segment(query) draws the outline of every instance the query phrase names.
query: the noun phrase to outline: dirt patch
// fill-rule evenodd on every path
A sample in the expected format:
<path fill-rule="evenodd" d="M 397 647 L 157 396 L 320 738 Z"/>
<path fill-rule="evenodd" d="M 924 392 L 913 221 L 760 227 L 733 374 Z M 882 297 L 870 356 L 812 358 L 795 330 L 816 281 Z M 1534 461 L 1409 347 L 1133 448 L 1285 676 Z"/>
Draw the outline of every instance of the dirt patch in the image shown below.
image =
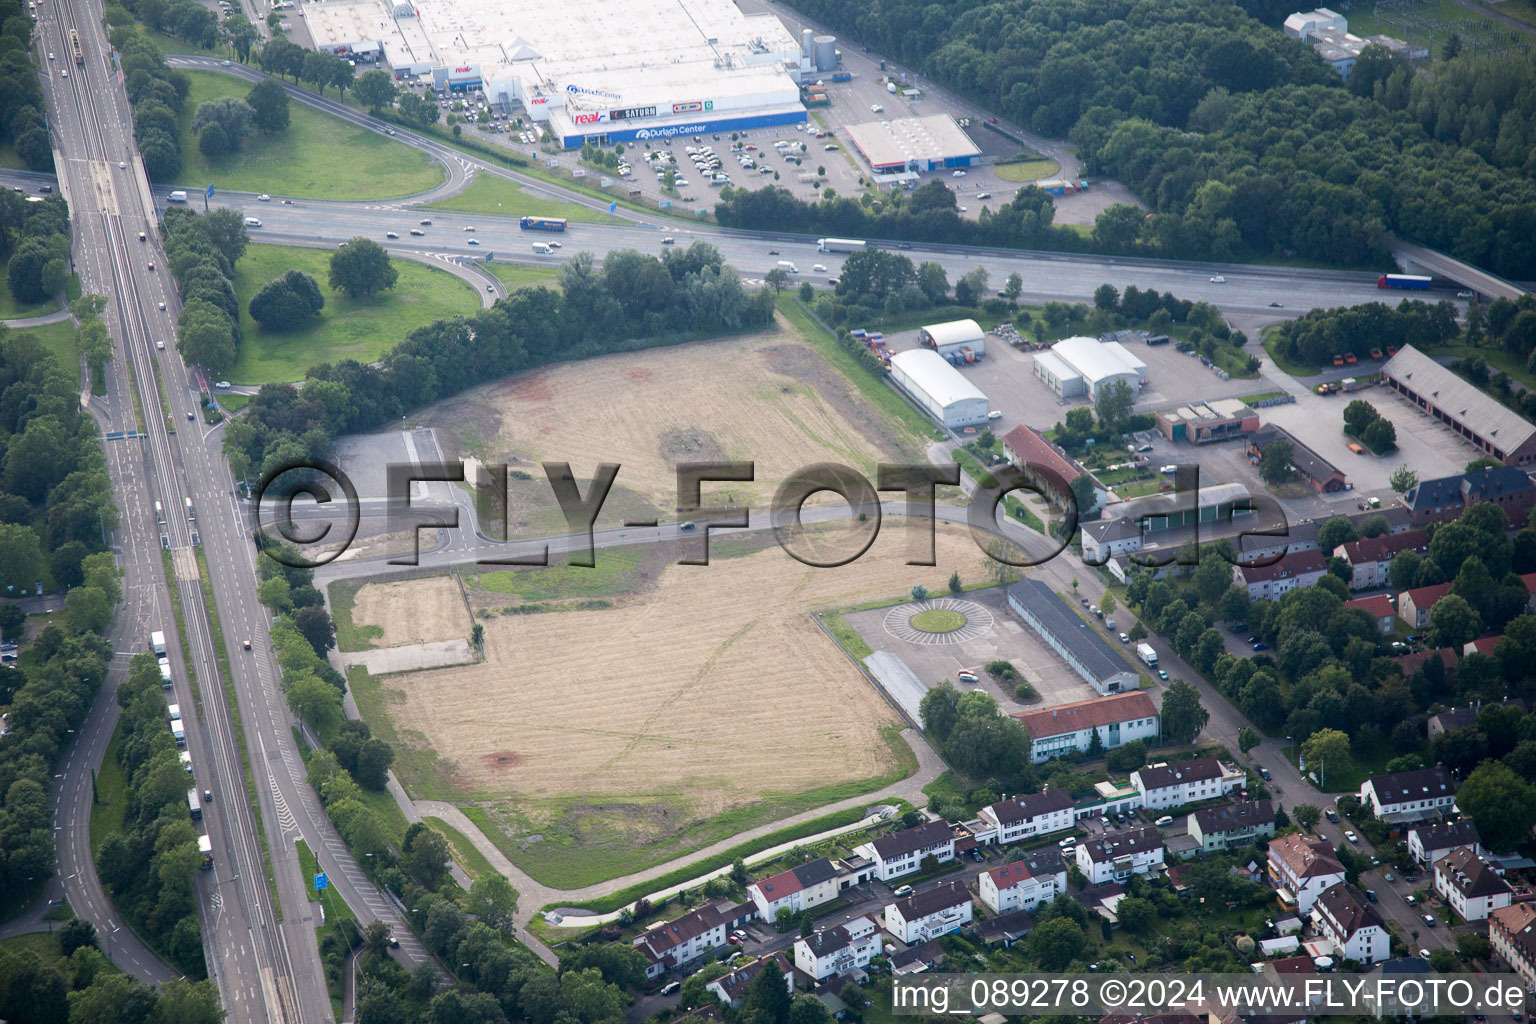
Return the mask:
<path fill-rule="evenodd" d="M 391 677 L 384 685 L 401 696 L 390 715 L 422 731 L 430 748 L 452 763 L 459 784 L 483 801 L 509 797 L 559 802 L 567 814 L 576 796 L 594 806 L 667 804 L 672 815 L 697 820 L 761 799 L 872 777 L 895 766 L 880 730 L 899 719 L 810 616 L 811 609 L 897 597 L 918 582 L 939 593 L 953 570 L 970 580 L 982 577 L 984 558 L 963 529 L 939 526 L 935 568 L 906 566 L 908 525 L 892 523 L 863 558 L 837 569 L 808 568 L 775 547 L 698 566 L 667 565 L 650 593 L 618 600 L 612 609 L 501 616 L 486 622 L 486 661 L 474 665 Z M 523 761 L 508 767 L 494 757 L 515 750 Z"/>
<path fill-rule="evenodd" d="M 471 623 L 457 583 L 453 578 L 444 576 L 416 580 L 367 584 L 357 591 L 352 610 L 353 623 L 358 627 L 377 626 L 384 631 L 376 646 L 387 647 L 461 638 L 469 635 Z"/>
<path fill-rule="evenodd" d="M 516 767 L 524 763 L 525 759 L 519 752 L 507 750 L 484 755 L 481 759 L 483 764 L 494 771 L 502 771 Z"/>
<path fill-rule="evenodd" d="M 803 344 L 782 344 L 765 348 L 763 353 L 769 369 L 810 385 L 842 415 L 866 435 L 875 439 L 883 455 L 888 458 L 904 457 L 910 454 L 906 446 L 892 439 L 887 423 L 856 392 L 843 376 L 831 367 L 816 351 Z"/>
<path fill-rule="evenodd" d="M 666 432 L 660 437 L 658 447 L 663 458 L 672 466 L 685 462 L 717 462 L 725 460 L 724 451 L 715 439 L 702 431 L 687 429 Z"/>

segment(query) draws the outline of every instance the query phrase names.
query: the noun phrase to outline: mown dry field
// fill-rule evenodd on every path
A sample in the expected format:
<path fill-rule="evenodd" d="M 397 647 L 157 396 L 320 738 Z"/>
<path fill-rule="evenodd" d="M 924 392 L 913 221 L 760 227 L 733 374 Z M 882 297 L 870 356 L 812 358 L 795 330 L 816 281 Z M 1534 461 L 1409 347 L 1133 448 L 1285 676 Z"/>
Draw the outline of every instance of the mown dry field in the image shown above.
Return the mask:
<path fill-rule="evenodd" d="M 357 590 L 351 612 L 352 623 L 360 628 L 377 627 L 387 647 L 466 637 L 470 633 L 471 623 L 458 584 L 450 575 L 416 580 L 366 584 Z"/>

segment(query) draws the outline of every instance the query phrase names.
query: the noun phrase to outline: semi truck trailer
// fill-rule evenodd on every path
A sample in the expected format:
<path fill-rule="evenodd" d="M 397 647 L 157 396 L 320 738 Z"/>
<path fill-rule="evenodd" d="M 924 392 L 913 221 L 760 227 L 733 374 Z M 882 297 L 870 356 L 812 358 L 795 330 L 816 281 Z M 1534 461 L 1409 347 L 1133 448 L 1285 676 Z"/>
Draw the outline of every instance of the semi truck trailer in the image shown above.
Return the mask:
<path fill-rule="evenodd" d="M 851 253 L 863 251 L 867 247 L 867 243 L 862 240 L 831 238 L 820 238 L 817 243 L 818 251 L 825 253 L 832 252 Z"/>
<path fill-rule="evenodd" d="M 1432 278 L 1428 276 L 1393 274 L 1384 274 L 1379 276 L 1377 284 L 1378 288 L 1391 288 L 1421 290 L 1428 290 L 1431 286 Z"/>

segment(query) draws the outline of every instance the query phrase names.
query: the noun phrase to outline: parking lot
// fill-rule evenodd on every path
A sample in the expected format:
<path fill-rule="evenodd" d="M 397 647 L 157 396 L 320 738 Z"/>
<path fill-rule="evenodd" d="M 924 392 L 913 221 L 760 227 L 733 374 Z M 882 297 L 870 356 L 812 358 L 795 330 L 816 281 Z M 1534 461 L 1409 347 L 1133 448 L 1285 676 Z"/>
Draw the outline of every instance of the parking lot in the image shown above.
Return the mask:
<path fill-rule="evenodd" d="M 963 599 L 981 605 L 991 616 L 993 625 L 972 638 L 954 644 L 917 644 L 900 638 L 887 629 L 890 607 L 847 613 L 842 617 L 873 650 L 898 656 L 926 687 L 947 680 L 961 689 L 979 688 L 991 693 L 1005 713 L 1052 706 L 1092 698 L 1097 694 L 1049 648 L 1007 607 L 1004 587 L 967 592 Z M 984 666 L 993 660 L 1008 660 L 1037 693 L 1040 699 L 1026 706 L 1010 692 L 1005 692 L 984 672 Z M 974 684 L 957 682 L 957 671 L 970 668 L 980 679 Z"/>

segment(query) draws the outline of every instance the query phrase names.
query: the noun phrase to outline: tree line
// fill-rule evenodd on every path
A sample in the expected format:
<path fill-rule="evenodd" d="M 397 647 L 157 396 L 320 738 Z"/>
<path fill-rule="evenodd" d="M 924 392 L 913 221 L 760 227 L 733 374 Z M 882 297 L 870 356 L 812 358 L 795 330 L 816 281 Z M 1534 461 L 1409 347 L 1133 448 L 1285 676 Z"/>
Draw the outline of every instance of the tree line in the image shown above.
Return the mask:
<path fill-rule="evenodd" d="M 560 266 L 559 289 L 523 288 L 470 317 L 443 319 L 413 332 L 374 365 L 349 360 L 310 368 L 301 389 L 281 383 L 264 386 L 242 416 L 230 422 L 223 446 L 236 476 L 254 481 L 276 467 L 329 454 L 334 437 L 375 428 L 421 406 L 495 378 L 555 362 L 682 341 L 690 337 L 766 326 L 772 319 L 773 297 L 765 288 L 750 293 L 714 247 L 698 242 L 686 249 L 668 250 L 660 257 L 629 250 L 609 253 L 598 271 L 590 253 L 578 253 Z"/>
<path fill-rule="evenodd" d="M 47 127 L 41 81 L 34 60 L 31 40 L 34 24 L 28 16 L 21 0 L 0 0 L 0 140 L 11 144 L 28 170 L 50 172 L 54 169 L 51 141 Z"/>
<path fill-rule="evenodd" d="M 64 294 L 70 271 L 69 211 L 67 203 L 61 195 L 50 195 L 40 202 L 31 202 L 20 194 L 7 190 L 0 198 L 0 256 L 8 256 L 7 283 L 13 296 L 22 303 L 40 303 Z"/>
<path fill-rule="evenodd" d="M 94 927 L 84 919 L 72 918 L 57 930 L 63 960 L 47 964 L 36 951 L 0 951 L 0 1012 L 6 1019 L 41 1024 L 218 1024 L 225 1018 L 216 986 L 210 981 L 171 980 L 156 989 L 116 970 L 102 951 Z"/>
<path fill-rule="evenodd" d="M 1419 300 L 1405 298 L 1394 308 L 1380 302 L 1364 303 L 1356 306 L 1309 310 L 1299 318 L 1282 322 L 1274 328 L 1273 337 L 1276 354 L 1285 359 L 1316 365 L 1328 365 L 1334 355 L 1351 354 L 1364 358 L 1374 349 L 1412 345 L 1422 348 L 1453 341 L 1460 334 L 1455 304 L 1445 300 L 1432 304 Z"/>
<path fill-rule="evenodd" d="M 190 90 L 191 80 L 185 73 L 170 71 L 158 49 L 130 23 L 110 31 L 110 38 L 120 54 L 119 66 L 125 78 L 126 92 L 131 104 L 135 138 L 148 176 L 153 181 L 173 181 L 181 170 L 180 129 L 178 119 Z"/>
<path fill-rule="evenodd" d="M 239 210 L 223 209 L 202 215 L 181 206 L 166 209 L 163 219 L 163 236 L 169 270 L 177 281 L 183 303 L 177 323 L 178 350 L 188 364 L 202 367 L 212 374 L 221 374 L 235 365 L 242 334 L 239 325 L 239 307 L 234 285 L 235 267 L 250 241 Z"/>

